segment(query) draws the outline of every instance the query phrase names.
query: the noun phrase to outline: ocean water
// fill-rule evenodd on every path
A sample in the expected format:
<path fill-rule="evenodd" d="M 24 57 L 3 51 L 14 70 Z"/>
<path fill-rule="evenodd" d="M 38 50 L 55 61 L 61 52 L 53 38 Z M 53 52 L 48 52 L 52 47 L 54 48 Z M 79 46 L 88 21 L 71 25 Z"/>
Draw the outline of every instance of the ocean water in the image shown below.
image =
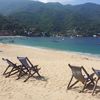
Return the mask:
<path fill-rule="evenodd" d="M 8 43 L 11 44 L 16 44 L 28 46 L 37 47 L 47 48 L 59 50 L 65 51 L 69 51 L 82 53 L 87 54 L 97 55 L 100 56 L 100 38 L 86 37 L 78 37 L 74 38 L 64 37 L 65 38 L 58 37 L 60 38 L 54 37 L 0 37 L 0 43 L 4 43 L 4 44 Z"/>

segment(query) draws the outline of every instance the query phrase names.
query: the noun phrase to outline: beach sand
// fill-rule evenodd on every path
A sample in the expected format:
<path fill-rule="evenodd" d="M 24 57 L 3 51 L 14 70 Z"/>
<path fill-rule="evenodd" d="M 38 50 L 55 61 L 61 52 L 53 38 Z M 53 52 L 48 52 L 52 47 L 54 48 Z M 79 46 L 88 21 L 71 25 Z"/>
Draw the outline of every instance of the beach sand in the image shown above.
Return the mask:
<path fill-rule="evenodd" d="M 100 92 L 98 93 L 94 96 L 91 95 L 92 90 L 85 91 L 85 93 L 79 93 L 79 92 L 82 88 L 83 85 L 80 83 L 76 85 L 77 87 L 70 90 L 66 90 L 68 83 L 71 77 L 71 71 L 69 67 L 68 66 L 69 63 L 73 65 L 84 66 L 86 70 L 90 73 L 92 73 L 93 72 L 91 68 L 93 67 L 99 69 L 100 69 L 100 58 L 91 57 L 84 55 L 77 54 L 75 53 L 58 51 L 54 50 L 50 50 L 38 48 L 34 48 L 22 46 L 5 44 L 0 44 L 0 86 L 0 100 L 84 100 L 96 100 L 100 99 Z M 30 59 L 33 64 L 38 64 L 40 68 L 41 67 L 40 73 L 43 77 L 44 75 L 44 80 L 39 80 L 34 78 L 30 78 L 27 82 L 23 82 L 25 79 L 25 77 L 20 78 L 22 79 L 16 80 L 17 76 L 15 75 L 12 76 L 8 78 L 5 78 L 2 74 L 5 69 L 7 66 L 6 62 L 2 61 L 2 58 L 7 58 L 13 62 L 20 64 L 16 57 L 18 56 L 26 56 Z M 100 85 L 100 81 L 98 85 L 99 87 Z"/>

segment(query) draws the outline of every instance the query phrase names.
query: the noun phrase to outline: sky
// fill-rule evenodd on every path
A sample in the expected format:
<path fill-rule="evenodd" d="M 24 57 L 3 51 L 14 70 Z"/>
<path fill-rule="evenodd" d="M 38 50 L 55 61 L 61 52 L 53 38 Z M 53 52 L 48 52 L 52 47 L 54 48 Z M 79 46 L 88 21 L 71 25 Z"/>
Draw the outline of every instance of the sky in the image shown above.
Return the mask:
<path fill-rule="evenodd" d="M 35 1 L 40 1 L 45 3 L 50 2 L 59 2 L 63 4 L 81 4 L 89 2 L 100 4 L 100 0 L 32 0 Z"/>

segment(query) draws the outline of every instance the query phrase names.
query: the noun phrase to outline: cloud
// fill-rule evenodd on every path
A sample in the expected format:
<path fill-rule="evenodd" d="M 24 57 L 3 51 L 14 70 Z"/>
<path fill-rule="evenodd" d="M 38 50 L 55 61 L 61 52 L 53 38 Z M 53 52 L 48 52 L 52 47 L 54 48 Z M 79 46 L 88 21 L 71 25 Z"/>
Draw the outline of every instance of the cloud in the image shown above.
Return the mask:
<path fill-rule="evenodd" d="M 45 3 L 50 2 L 59 2 L 63 4 L 82 4 L 88 2 L 90 2 L 100 4 L 100 0 L 32 0 L 35 1 L 40 1 Z"/>
<path fill-rule="evenodd" d="M 40 1 L 45 3 L 50 2 L 59 2 L 65 4 L 71 3 L 75 1 L 73 0 L 34 0 L 36 1 Z"/>

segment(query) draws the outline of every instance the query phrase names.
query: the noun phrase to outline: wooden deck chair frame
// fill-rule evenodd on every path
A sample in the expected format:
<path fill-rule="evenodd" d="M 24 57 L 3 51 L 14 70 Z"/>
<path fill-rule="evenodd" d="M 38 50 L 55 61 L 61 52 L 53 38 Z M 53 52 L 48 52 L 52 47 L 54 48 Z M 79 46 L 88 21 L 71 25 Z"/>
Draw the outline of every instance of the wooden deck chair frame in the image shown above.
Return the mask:
<path fill-rule="evenodd" d="M 5 61 L 9 64 L 8 65 L 4 72 L 3 71 L 3 75 L 7 75 L 5 76 L 7 77 L 11 76 L 17 73 L 19 73 L 18 75 L 18 79 L 17 77 L 18 80 L 21 76 L 22 75 L 26 74 L 24 70 L 24 68 L 23 70 L 21 65 L 18 65 L 18 66 L 11 61 L 7 59 L 3 58 L 1 59 Z M 8 72 L 9 68 L 11 68 L 10 71 L 9 70 Z"/>
<path fill-rule="evenodd" d="M 69 64 L 68 64 L 71 69 L 72 72 L 72 76 L 68 85 L 67 88 L 68 89 L 72 88 L 73 86 L 79 82 L 81 82 L 83 85 L 83 87 L 81 91 L 79 92 L 84 92 L 84 89 L 89 85 L 92 83 L 94 86 L 94 81 L 93 77 L 94 73 L 93 72 L 90 76 L 82 65 L 81 67 L 78 66 L 73 66 Z M 76 80 L 72 85 L 71 83 L 73 79 L 74 77 Z M 84 72 L 87 78 L 85 78 L 82 72 L 83 71 Z"/>
<path fill-rule="evenodd" d="M 9 64 L 8 65 L 7 67 L 3 73 L 4 76 L 5 74 L 7 78 L 8 77 L 15 74 L 19 72 L 19 66 L 18 66 L 11 61 L 7 59 L 3 58 L 1 59 L 5 61 Z M 10 69 L 12 70 L 8 71 L 10 67 L 12 68 Z M 13 74 L 13 72 L 14 72 L 14 73 Z"/>
<path fill-rule="evenodd" d="M 36 72 L 39 77 L 41 77 L 40 73 L 39 75 L 39 70 L 42 68 L 38 68 L 38 65 L 33 65 L 30 60 L 26 57 L 17 57 L 20 62 L 22 65 L 22 66 L 26 68 L 28 75 L 28 77 L 23 81 L 25 82 L 31 77 L 33 77 Z"/>
<path fill-rule="evenodd" d="M 92 94 L 93 96 L 96 91 L 97 86 L 98 82 L 100 79 L 100 70 L 97 70 L 93 68 L 92 69 L 97 76 L 97 78 L 95 84 L 93 88 Z"/>

